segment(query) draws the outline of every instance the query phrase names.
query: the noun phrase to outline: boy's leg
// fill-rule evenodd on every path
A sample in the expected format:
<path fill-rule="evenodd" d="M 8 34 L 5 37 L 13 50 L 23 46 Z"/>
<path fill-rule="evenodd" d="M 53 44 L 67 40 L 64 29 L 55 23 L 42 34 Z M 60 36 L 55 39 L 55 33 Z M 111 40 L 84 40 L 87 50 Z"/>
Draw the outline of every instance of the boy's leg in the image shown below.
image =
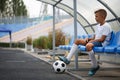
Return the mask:
<path fill-rule="evenodd" d="M 78 48 L 79 47 L 75 44 L 74 43 L 68 55 L 66 56 L 68 57 L 60 56 L 58 57 L 59 59 L 67 64 L 69 64 L 72 57 L 77 50 Z"/>
<path fill-rule="evenodd" d="M 92 49 L 89 53 L 89 57 L 91 60 L 92 67 L 95 68 L 98 66 L 97 61 L 95 57 L 94 51 Z"/>
<path fill-rule="evenodd" d="M 93 52 L 92 47 L 97 46 L 97 47 L 100 46 L 98 47 L 102 46 L 101 42 L 91 42 L 93 43 L 88 43 L 86 46 L 89 52 L 89 56 L 91 60 L 92 67 L 88 74 L 89 76 L 93 76 L 100 67 L 97 62 L 96 58 L 95 57 L 94 50 Z"/>
<path fill-rule="evenodd" d="M 89 56 L 91 60 L 92 67 L 90 71 L 88 73 L 89 76 L 93 76 L 97 71 L 100 67 L 97 62 L 96 57 L 95 59 L 95 55 L 92 49 L 89 54 Z"/>
<path fill-rule="evenodd" d="M 86 43 L 87 42 L 83 39 L 77 39 L 73 45 L 68 55 L 66 56 L 68 57 L 61 56 L 57 57 L 62 61 L 63 61 L 67 64 L 69 64 L 72 57 L 76 52 L 78 48 L 77 44 L 78 46 L 80 44 L 85 45 Z"/>
<path fill-rule="evenodd" d="M 69 53 L 66 58 L 70 61 L 75 52 L 76 52 L 78 48 L 79 47 L 75 44 L 74 43 Z"/>

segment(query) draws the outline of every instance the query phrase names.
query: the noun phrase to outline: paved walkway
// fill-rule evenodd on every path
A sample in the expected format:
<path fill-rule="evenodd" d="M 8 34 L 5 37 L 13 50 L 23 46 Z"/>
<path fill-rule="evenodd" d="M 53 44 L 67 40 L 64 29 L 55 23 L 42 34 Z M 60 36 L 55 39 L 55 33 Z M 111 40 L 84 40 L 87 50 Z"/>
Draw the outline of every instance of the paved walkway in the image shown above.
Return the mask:
<path fill-rule="evenodd" d="M 82 80 L 120 80 L 120 65 L 116 64 L 112 64 L 104 63 L 100 64 L 100 70 L 97 71 L 97 72 L 94 76 L 90 77 L 88 76 L 88 72 L 91 66 L 90 62 L 79 62 L 79 69 L 77 70 L 75 70 L 74 65 L 76 63 L 72 62 L 67 66 L 67 73 L 69 73 L 69 74 L 74 76 Z M 52 62 L 51 61 L 52 58 L 47 54 L 42 54 L 38 53 L 40 54 L 34 53 L 29 53 L 32 55 L 45 61 L 49 63 L 50 64 L 54 63 Z M 88 56 L 80 56 L 79 59 L 80 59 L 83 58 L 81 59 L 87 58 L 88 60 Z M 72 80 L 71 78 L 70 80 Z M 57 60 L 57 57 L 56 58 Z"/>
<path fill-rule="evenodd" d="M 51 65 L 53 62 L 51 57 L 47 54 L 43 54 L 25 51 L 26 50 L 14 49 L 10 49 L 0 48 L 0 80 L 120 80 L 120 65 L 116 65 L 104 63 L 103 62 L 100 69 L 95 75 L 91 77 L 87 76 L 88 71 L 90 67 L 90 63 L 88 62 L 79 62 L 79 69 L 77 70 L 74 69 L 74 62 L 71 62 L 67 67 L 67 71 L 63 74 L 57 74 L 53 72 L 52 65 Z M 86 56 L 85 58 L 87 58 Z"/>
<path fill-rule="evenodd" d="M 57 74 L 53 72 L 52 65 L 51 65 L 44 61 L 27 53 L 21 50 L 17 49 L 10 49 L 0 48 L 0 80 L 80 80 L 72 76 L 67 73 L 61 74 Z"/>

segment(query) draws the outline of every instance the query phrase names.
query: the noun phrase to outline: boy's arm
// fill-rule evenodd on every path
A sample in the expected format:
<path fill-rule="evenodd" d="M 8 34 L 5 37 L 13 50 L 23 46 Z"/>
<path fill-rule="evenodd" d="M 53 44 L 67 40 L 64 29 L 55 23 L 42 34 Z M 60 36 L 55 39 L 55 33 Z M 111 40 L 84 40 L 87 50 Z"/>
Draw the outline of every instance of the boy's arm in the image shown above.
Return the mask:
<path fill-rule="evenodd" d="M 95 39 L 95 35 L 91 38 L 86 38 L 85 41 L 88 42 Z"/>
<path fill-rule="evenodd" d="M 104 41 L 106 37 L 106 35 L 101 35 L 103 36 L 99 39 L 97 39 L 93 38 L 95 39 L 88 41 L 91 42 L 96 42 L 94 41 L 99 42 L 104 42 Z"/>

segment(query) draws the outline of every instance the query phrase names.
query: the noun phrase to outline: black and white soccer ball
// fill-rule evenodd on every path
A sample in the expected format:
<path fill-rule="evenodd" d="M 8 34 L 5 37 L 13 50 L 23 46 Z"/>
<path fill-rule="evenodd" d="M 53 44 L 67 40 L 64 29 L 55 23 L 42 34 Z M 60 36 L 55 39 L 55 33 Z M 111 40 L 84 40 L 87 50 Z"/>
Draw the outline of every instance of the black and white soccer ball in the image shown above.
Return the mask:
<path fill-rule="evenodd" d="M 55 73 L 61 73 L 65 72 L 66 68 L 66 64 L 62 61 L 58 60 L 54 62 L 53 65 L 53 66 Z"/>

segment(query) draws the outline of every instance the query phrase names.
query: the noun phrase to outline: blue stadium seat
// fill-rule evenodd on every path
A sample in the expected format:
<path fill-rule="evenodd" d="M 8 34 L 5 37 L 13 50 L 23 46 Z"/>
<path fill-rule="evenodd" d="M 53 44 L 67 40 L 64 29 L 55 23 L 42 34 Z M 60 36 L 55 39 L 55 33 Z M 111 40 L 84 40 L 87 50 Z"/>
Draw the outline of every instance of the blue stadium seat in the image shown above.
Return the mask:
<path fill-rule="evenodd" d="M 105 47 L 104 48 L 104 52 L 107 53 L 115 53 L 116 52 L 116 48 L 120 45 L 120 31 L 116 32 L 115 36 L 112 38 L 113 40 L 110 45 L 109 45 Z"/>
<path fill-rule="evenodd" d="M 104 47 L 94 47 L 93 50 L 94 52 L 99 53 L 104 53 Z M 113 42 L 115 34 L 116 33 L 112 31 L 111 33 L 111 37 L 110 42 L 108 45 L 109 45 Z"/>
<path fill-rule="evenodd" d="M 59 49 L 66 50 L 70 50 L 73 44 L 75 39 L 73 38 L 75 37 L 72 37 L 69 44 L 67 45 L 59 45 Z M 83 38 L 85 38 L 89 36 L 85 35 L 83 36 L 77 36 L 78 39 Z M 91 35 L 89 35 L 90 38 Z"/>
<path fill-rule="evenodd" d="M 60 44 L 59 49 L 66 50 L 70 50 L 72 46 L 73 45 L 61 45 Z"/>
<path fill-rule="evenodd" d="M 93 50 L 95 53 L 105 53 L 103 52 L 108 53 L 117 53 L 115 52 L 120 53 L 120 31 L 116 32 L 117 33 L 113 32 L 112 31 L 111 37 L 112 35 L 110 42 L 111 43 L 106 46 L 104 47 L 94 47 Z M 60 45 L 59 48 L 65 50 L 70 50 L 72 46 L 72 45 L 74 42 L 74 38 L 72 38 L 69 45 Z M 78 45 L 78 49 L 81 51 L 86 51 L 86 47 L 82 45 Z M 80 36 L 77 38 L 82 38 L 91 37 L 91 35 L 82 35 L 84 36 Z"/>
<path fill-rule="evenodd" d="M 88 36 L 86 35 L 85 35 L 80 36 L 84 39 Z"/>
<path fill-rule="evenodd" d="M 99 53 L 104 53 L 104 47 L 94 47 L 93 50 L 94 52 Z"/>
<path fill-rule="evenodd" d="M 81 51 L 86 51 L 86 46 L 80 45 L 79 44 L 78 49 Z"/>
<path fill-rule="evenodd" d="M 116 53 L 120 54 L 120 45 L 118 48 L 117 46 Z"/>

